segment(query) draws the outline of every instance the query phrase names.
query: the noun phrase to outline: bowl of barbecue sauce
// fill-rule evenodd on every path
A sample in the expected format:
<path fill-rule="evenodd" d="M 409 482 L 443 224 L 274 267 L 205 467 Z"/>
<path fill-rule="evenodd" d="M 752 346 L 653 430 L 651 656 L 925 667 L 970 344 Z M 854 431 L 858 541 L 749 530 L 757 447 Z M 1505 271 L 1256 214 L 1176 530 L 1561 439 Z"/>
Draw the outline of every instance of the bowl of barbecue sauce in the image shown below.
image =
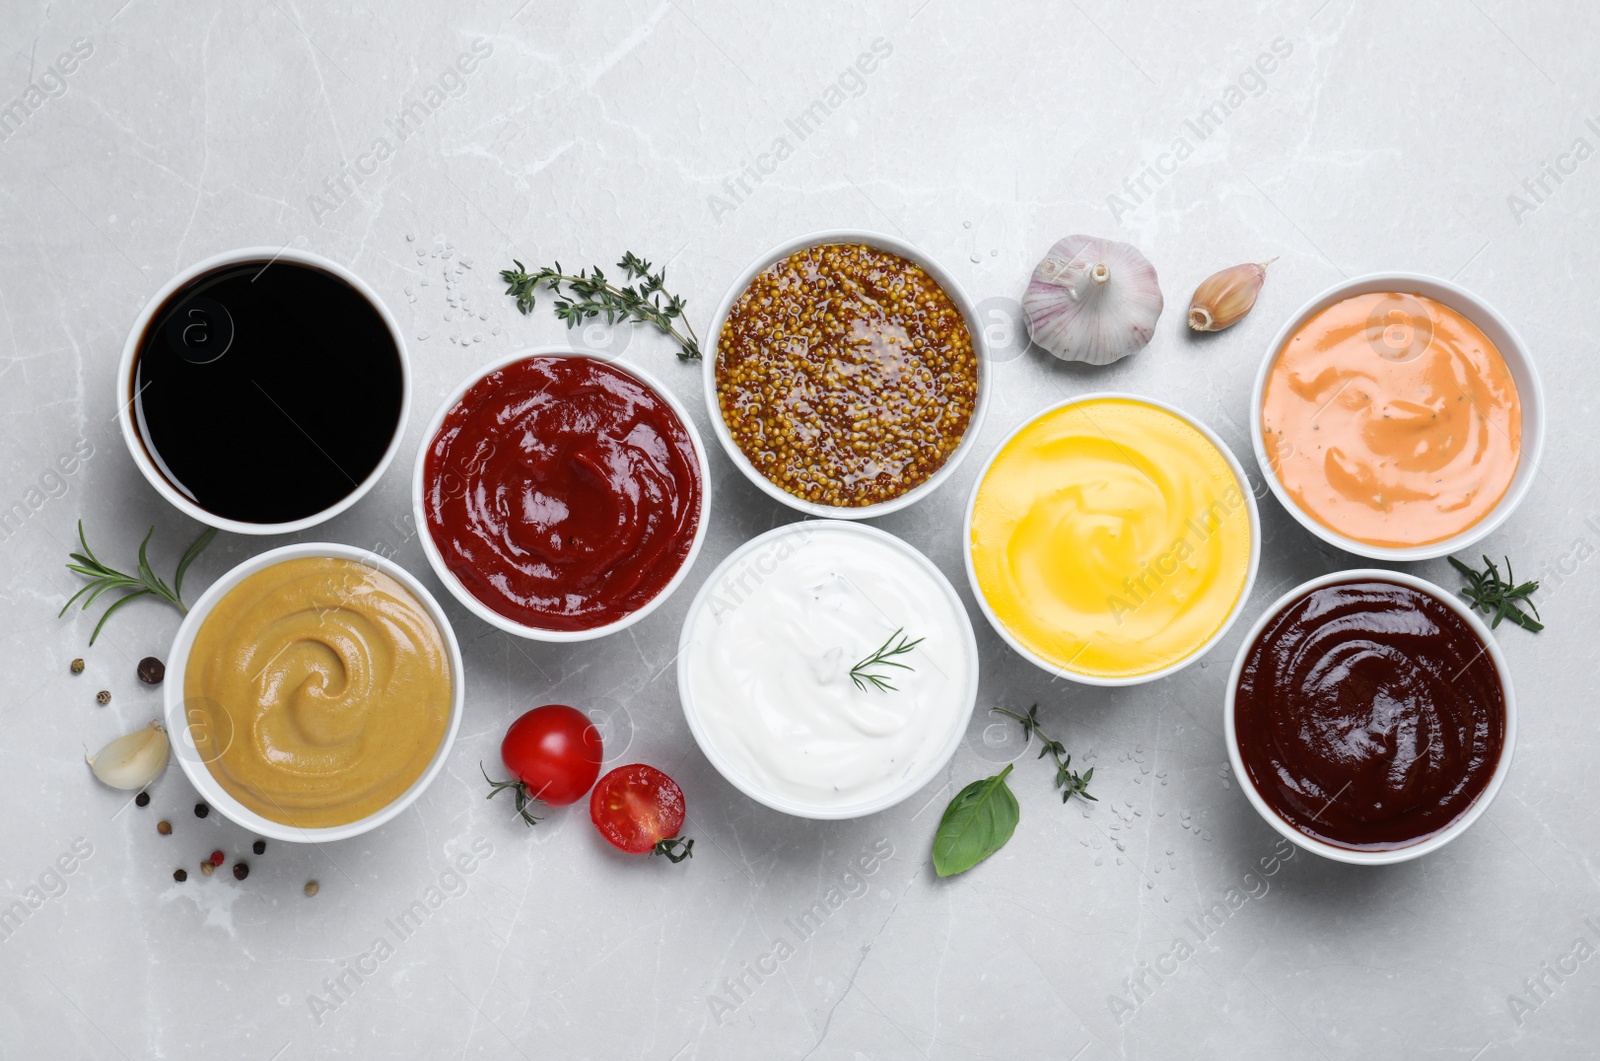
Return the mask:
<path fill-rule="evenodd" d="M 320 256 L 292 249 L 250 248 L 214 256 L 190 267 L 168 282 L 142 310 L 125 344 L 118 379 L 119 422 L 133 460 L 160 495 L 198 521 L 240 534 L 291 533 L 320 523 L 348 509 L 375 484 L 396 454 L 404 430 L 409 396 L 408 360 L 398 325 L 375 292 L 349 270 Z"/>
<path fill-rule="evenodd" d="M 1232 670 L 1226 695 L 1225 731 L 1232 768 L 1252 806 L 1281 834 L 1312 853 L 1352 864 L 1385 864 L 1421 857 L 1460 835 L 1485 811 L 1509 771 L 1516 730 L 1515 702 L 1506 662 L 1483 622 L 1446 591 L 1415 577 L 1385 570 L 1363 569 L 1333 573 L 1307 582 L 1276 601 L 1248 633 Z"/>

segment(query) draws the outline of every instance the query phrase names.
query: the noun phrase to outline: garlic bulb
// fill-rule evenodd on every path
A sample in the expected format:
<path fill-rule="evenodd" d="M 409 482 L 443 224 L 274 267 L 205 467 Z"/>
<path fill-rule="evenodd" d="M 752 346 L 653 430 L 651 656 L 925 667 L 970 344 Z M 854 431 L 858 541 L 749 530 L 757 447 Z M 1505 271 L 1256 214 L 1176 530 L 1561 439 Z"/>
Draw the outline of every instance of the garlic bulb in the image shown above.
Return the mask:
<path fill-rule="evenodd" d="M 1153 265 L 1130 244 L 1075 234 L 1058 241 L 1035 269 L 1021 303 L 1032 340 L 1059 359 L 1107 365 L 1143 348 L 1150 339 L 1164 304 Z"/>
<path fill-rule="evenodd" d="M 1231 326 L 1250 312 L 1263 285 L 1267 266 L 1277 260 L 1275 256 L 1262 264 L 1247 263 L 1221 270 L 1202 282 L 1193 294 L 1188 316 L 1188 325 L 1192 330 L 1206 332 L 1220 331 Z"/>
<path fill-rule="evenodd" d="M 124 790 L 136 790 L 145 788 L 165 770 L 169 757 L 169 740 L 160 722 L 156 720 L 151 722 L 147 727 L 113 740 L 93 756 L 86 756 L 86 761 L 98 779 L 111 787 Z"/>

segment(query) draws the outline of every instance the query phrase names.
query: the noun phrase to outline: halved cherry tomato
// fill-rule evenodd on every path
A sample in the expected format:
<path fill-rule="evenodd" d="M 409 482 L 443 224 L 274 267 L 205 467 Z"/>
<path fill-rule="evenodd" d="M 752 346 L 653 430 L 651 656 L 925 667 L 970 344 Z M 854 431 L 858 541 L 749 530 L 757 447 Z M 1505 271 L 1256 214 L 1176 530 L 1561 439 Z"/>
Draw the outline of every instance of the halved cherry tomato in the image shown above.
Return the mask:
<path fill-rule="evenodd" d="M 598 830 L 611 844 L 628 853 L 662 855 L 676 863 L 692 856 L 693 841 L 678 837 L 687 813 L 682 789 L 667 775 L 645 763 L 618 767 L 605 775 L 594 788 L 590 798 L 591 817 Z"/>
<path fill-rule="evenodd" d="M 518 718 L 508 730 L 501 746 L 502 760 L 513 776 L 512 781 L 491 782 L 491 797 L 508 788 L 515 790 L 517 809 L 530 826 L 539 819 L 528 809 L 531 803 L 562 805 L 574 803 L 592 788 L 602 761 L 602 742 L 598 729 L 581 711 L 567 705 L 546 705 L 533 709 Z"/>

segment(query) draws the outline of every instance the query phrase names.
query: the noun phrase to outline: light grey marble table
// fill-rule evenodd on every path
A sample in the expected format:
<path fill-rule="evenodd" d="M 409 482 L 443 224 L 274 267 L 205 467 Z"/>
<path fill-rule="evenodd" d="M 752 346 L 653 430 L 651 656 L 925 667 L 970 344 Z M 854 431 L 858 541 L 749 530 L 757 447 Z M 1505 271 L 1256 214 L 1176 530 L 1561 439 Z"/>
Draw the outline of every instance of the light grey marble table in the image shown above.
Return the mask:
<path fill-rule="evenodd" d="M 3 416 L 0 654 L 0 902 L 37 897 L 0 939 L 0 1057 L 11 1058 L 1033 1058 L 1589 1058 L 1600 1052 L 1600 890 L 1594 635 L 1600 600 L 1596 377 L 1600 105 L 1592 5 L 1492 0 L 1169 5 L 1145 2 L 847 4 L 399 2 L 358 9 L 288 0 L 198 6 L 161 0 L 10 0 L 0 21 L 0 406 Z M 1009 847 L 963 878 L 936 880 L 927 851 L 944 800 L 1021 749 L 987 741 L 981 717 L 942 778 L 895 810 L 846 824 L 797 821 L 754 805 L 716 775 L 691 740 L 669 663 L 693 588 L 739 542 L 788 518 L 714 452 L 715 524 L 687 586 L 631 632 L 585 646 L 542 646 L 503 637 L 446 599 L 467 659 L 470 703 L 447 770 L 410 811 L 373 834 L 322 848 L 272 844 L 246 880 L 170 876 L 213 847 L 242 855 L 254 838 L 214 815 L 201 822 L 175 766 L 140 810 L 91 779 L 81 754 L 159 711 L 133 664 L 168 647 L 179 616 L 158 603 L 132 604 L 88 650 L 92 618 L 55 616 L 77 582 L 62 566 L 80 516 L 104 556 L 126 564 L 146 526 L 161 570 L 197 531 L 141 480 L 115 427 L 114 370 L 130 322 L 157 287 L 185 264 L 238 245 L 297 245 L 345 263 L 378 289 L 405 327 L 415 379 L 409 439 L 383 483 L 349 513 L 301 537 L 383 547 L 437 587 L 406 522 L 411 454 L 438 399 L 490 356 L 565 336 L 548 311 L 520 318 L 496 278 L 508 261 L 610 264 L 627 249 L 663 263 L 701 330 L 738 269 L 782 238 L 835 225 L 894 232 L 946 264 L 984 307 L 997 356 L 983 451 L 1044 404 L 1091 389 L 1121 388 L 1173 401 L 1213 425 L 1249 467 L 1249 382 L 1273 332 L 1305 299 L 1344 276 L 1399 268 L 1456 279 L 1511 317 L 1539 359 L 1549 397 L 1548 455 L 1533 494 L 1485 550 L 1542 579 L 1543 634 L 1500 628 L 1523 709 L 1514 770 L 1492 809 L 1464 838 L 1429 858 L 1384 870 L 1340 866 L 1285 851 L 1231 781 L 1221 731 L 1223 686 L 1244 622 L 1195 667 L 1144 688 L 1105 692 L 1048 680 L 979 623 L 983 705 L 1038 703 L 1082 764 L 1095 766 L 1096 806 L 1062 805 L 1030 752 L 1012 776 L 1024 819 Z M 518 712 L 546 701 L 567 701 L 607 719 L 611 759 L 655 762 L 684 783 L 696 856 L 679 867 L 614 855 L 577 809 L 530 830 L 488 801 L 479 771 Z M 1013 299 L 1051 241 L 1075 231 L 1134 241 L 1159 268 L 1169 308 L 1146 351 L 1105 370 L 1063 365 L 1016 342 Z M 1189 291 L 1216 267 L 1279 255 L 1254 315 L 1228 333 L 1197 343 L 1182 328 Z M 1296 581 L 1360 562 L 1316 543 L 1268 496 L 1262 502 L 1264 557 L 1245 620 Z M 930 501 L 879 522 L 941 564 L 968 601 L 956 527 L 977 466 L 970 462 Z M 595 330 L 582 338 L 662 375 L 707 428 L 697 375 L 655 333 Z M 222 535 L 189 574 L 192 592 L 269 542 Z M 841 900 L 814 932 L 796 920 L 837 887 Z M 845 876 L 862 852 L 884 854 L 858 882 Z M 394 920 L 418 900 L 430 912 L 411 930 Z M 1454 587 L 1442 560 L 1410 569 Z M 473 872 L 452 874 L 455 856 L 476 849 Z"/>

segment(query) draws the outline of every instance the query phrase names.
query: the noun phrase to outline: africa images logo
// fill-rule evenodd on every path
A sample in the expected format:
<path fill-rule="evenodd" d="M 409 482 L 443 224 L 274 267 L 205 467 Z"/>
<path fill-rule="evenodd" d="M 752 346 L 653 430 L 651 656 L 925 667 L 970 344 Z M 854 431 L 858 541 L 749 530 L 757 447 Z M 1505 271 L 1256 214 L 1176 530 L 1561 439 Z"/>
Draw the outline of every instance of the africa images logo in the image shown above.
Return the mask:
<path fill-rule="evenodd" d="M 356 189 L 393 157 L 404 143 L 423 128 L 429 119 L 444 107 L 448 101 L 465 95 L 468 89 L 468 77 L 479 69 L 482 62 L 493 54 L 493 45 L 487 38 L 478 38 L 471 43 L 470 50 L 461 54 L 417 95 L 403 101 L 398 115 L 387 122 L 387 134 L 376 137 L 366 151 L 356 156 L 353 162 L 341 164 L 337 174 L 326 178 L 321 182 L 321 194 L 314 192 L 307 196 L 307 206 L 314 222 L 320 225 L 325 217 L 341 207 L 355 196 Z"/>
<path fill-rule="evenodd" d="M 0 108 L 0 143 L 9 140 L 31 117 L 51 100 L 65 95 L 68 90 L 68 77 L 80 69 L 81 65 L 94 54 L 94 44 L 90 38 L 82 37 L 72 42 L 70 51 L 64 51 L 56 59 L 36 80 L 28 83 L 19 95 Z"/>

